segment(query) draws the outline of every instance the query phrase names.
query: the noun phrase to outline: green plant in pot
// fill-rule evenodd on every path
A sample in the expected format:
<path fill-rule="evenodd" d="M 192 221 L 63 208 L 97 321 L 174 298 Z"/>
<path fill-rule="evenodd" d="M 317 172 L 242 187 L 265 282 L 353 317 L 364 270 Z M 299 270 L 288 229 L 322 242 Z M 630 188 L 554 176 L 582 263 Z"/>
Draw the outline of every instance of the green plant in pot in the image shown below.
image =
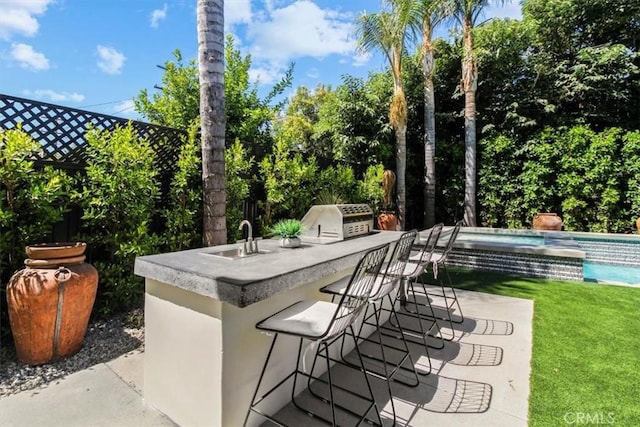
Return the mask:
<path fill-rule="evenodd" d="M 290 248 L 299 247 L 301 244 L 300 236 L 305 230 L 304 224 L 300 221 L 295 219 L 285 219 L 278 222 L 270 228 L 270 234 L 274 236 L 278 236 L 280 240 L 280 246 Z"/>

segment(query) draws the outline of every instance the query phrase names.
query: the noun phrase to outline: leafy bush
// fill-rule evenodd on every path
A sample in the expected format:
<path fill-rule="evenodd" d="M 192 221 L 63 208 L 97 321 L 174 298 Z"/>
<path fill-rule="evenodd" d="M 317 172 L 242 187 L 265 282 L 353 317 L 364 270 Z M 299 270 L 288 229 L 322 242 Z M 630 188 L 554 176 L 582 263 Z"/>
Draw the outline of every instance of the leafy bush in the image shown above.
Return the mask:
<path fill-rule="evenodd" d="M 201 163 L 199 154 L 200 146 L 197 135 L 199 123 L 195 122 L 189 127 L 188 138 L 181 146 L 176 167 L 176 171 L 172 179 L 169 191 L 169 207 L 163 210 L 163 215 L 166 220 L 164 238 L 164 243 L 170 252 L 197 247 L 202 243 L 202 202 L 201 179 Z"/>
<path fill-rule="evenodd" d="M 156 253 L 160 239 L 149 231 L 159 191 L 154 166 L 154 153 L 147 141 L 139 137 L 130 124 L 126 127 L 117 127 L 113 132 L 91 130 L 86 135 L 88 160 L 82 190 L 76 196 L 83 210 L 83 238 L 92 248 L 93 263 L 100 275 L 98 302 L 102 314 L 116 313 L 134 307 L 141 302 L 144 288 L 142 278 L 133 275 L 134 260 L 138 256 Z"/>
<path fill-rule="evenodd" d="M 50 168 L 38 169 L 34 166 L 33 157 L 42 147 L 19 127 L 11 130 L 0 130 L 0 303 L 2 310 L 0 341 L 9 333 L 5 293 L 6 285 L 13 273 L 23 267 L 23 261 L 26 257 L 25 246 L 49 241 L 53 224 L 62 220 L 65 212 L 69 210 L 71 189 L 73 180 L 63 171 Z"/>
<path fill-rule="evenodd" d="M 226 195 L 227 201 L 226 212 L 227 238 L 229 242 L 234 242 L 241 238 L 241 231 L 237 228 L 243 217 L 243 203 L 249 194 L 251 181 L 249 174 L 253 167 L 254 161 L 254 157 L 249 157 L 247 152 L 238 139 L 225 150 L 226 184 Z"/>
<path fill-rule="evenodd" d="M 337 165 L 336 167 L 330 166 L 320 171 L 317 182 L 315 192 L 315 204 L 328 204 L 353 203 L 357 202 L 359 197 L 358 192 L 357 180 L 355 178 L 353 168 L 343 165 Z"/>
<path fill-rule="evenodd" d="M 581 124 L 569 128 L 545 129 L 521 146 L 514 140 L 502 135 L 481 140 L 482 152 L 479 174 L 480 179 L 479 198 L 481 217 L 486 226 L 511 227 L 528 226 L 536 212 L 557 212 L 563 217 L 565 230 L 574 231 L 609 232 L 628 232 L 633 220 L 640 212 L 640 132 L 625 132 L 618 128 L 610 128 L 598 133 Z"/>
<path fill-rule="evenodd" d="M 24 249 L 27 245 L 46 242 L 51 233 L 53 224 L 63 219 L 63 214 L 70 208 L 70 191 L 73 181 L 65 172 L 47 167 L 43 169 L 35 169 L 33 155 L 41 149 L 40 145 L 19 128 L 10 130 L 0 130 L 0 254 L 0 267 L 2 281 L 6 280 L 13 271 L 20 268 L 25 257 Z"/>
<path fill-rule="evenodd" d="M 279 139 L 276 143 L 272 154 L 264 158 L 260 163 L 261 178 L 264 182 L 266 193 L 266 200 L 263 205 L 264 209 L 263 225 L 269 226 L 274 219 L 285 217 L 301 218 L 311 206 L 313 202 L 315 177 L 317 170 L 316 160 L 313 156 L 308 160 L 303 159 L 301 153 L 291 150 L 283 140 Z"/>
<path fill-rule="evenodd" d="M 478 197 L 481 202 L 480 216 L 484 226 L 493 227 L 504 227 L 519 228 L 523 226 L 522 215 L 523 206 L 522 201 L 523 192 L 521 182 L 518 175 L 521 170 L 521 162 L 518 156 L 518 147 L 514 140 L 502 134 L 481 140 L 482 152 L 481 167 L 479 171 L 479 186 Z"/>
<path fill-rule="evenodd" d="M 625 201 L 627 204 L 625 211 L 625 218 L 633 221 L 640 217 L 640 130 L 633 132 L 627 132 L 622 138 L 624 142 L 622 150 L 622 156 L 624 163 L 624 168 L 625 174 L 622 179 L 626 186 L 625 191 Z M 640 233 L 640 229 L 636 231 Z"/>
<path fill-rule="evenodd" d="M 378 163 L 377 165 L 369 166 L 366 170 L 362 181 L 358 181 L 358 189 L 360 200 L 369 205 L 374 210 L 374 214 L 376 214 L 381 210 L 384 191 L 382 185 L 382 181 L 384 170 L 384 166 Z"/>

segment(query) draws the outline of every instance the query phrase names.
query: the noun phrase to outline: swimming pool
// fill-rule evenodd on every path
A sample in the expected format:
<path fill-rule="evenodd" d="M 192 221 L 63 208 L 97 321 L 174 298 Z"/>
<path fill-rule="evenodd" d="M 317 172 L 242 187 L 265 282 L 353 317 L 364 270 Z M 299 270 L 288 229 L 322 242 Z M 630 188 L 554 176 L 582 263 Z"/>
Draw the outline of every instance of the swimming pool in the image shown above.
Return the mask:
<path fill-rule="evenodd" d="M 504 272 L 532 277 L 542 277 L 569 280 L 636 285 L 640 286 L 640 235 L 625 235 L 621 234 L 564 232 L 533 230 L 498 229 L 475 227 L 464 227 L 459 234 L 450 257 L 451 264 L 480 270 Z M 444 244 L 448 237 L 449 228 L 442 236 L 440 244 Z"/>
<path fill-rule="evenodd" d="M 583 265 L 583 273 L 585 281 L 610 283 L 632 285 L 640 286 L 640 267 L 611 264 L 605 264 L 585 261 Z"/>

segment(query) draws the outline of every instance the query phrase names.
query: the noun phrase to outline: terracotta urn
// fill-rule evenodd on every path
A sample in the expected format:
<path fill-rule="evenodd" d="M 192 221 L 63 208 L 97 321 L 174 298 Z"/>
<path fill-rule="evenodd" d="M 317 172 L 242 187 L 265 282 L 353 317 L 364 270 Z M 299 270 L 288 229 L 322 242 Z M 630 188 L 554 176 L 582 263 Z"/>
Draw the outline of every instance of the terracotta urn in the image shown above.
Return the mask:
<path fill-rule="evenodd" d="M 57 243 L 52 244 L 28 246 L 26 250 L 29 258 L 25 260 L 26 268 L 18 271 L 11 277 L 6 292 L 10 324 L 19 363 L 38 365 L 73 355 L 81 349 L 96 295 L 98 283 L 98 271 L 85 261 L 86 243 Z"/>
<path fill-rule="evenodd" d="M 397 229 L 398 219 L 396 214 L 392 212 L 381 212 L 377 218 L 377 225 L 380 230 L 389 230 L 396 231 Z"/>
<path fill-rule="evenodd" d="M 640 217 L 636 219 L 636 233 L 640 234 Z"/>
<path fill-rule="evenodd" d="M 539 213 L 534 216 L 532 226 L 533 230 L 562 230 L 563 220 L 555 213 Z"/>

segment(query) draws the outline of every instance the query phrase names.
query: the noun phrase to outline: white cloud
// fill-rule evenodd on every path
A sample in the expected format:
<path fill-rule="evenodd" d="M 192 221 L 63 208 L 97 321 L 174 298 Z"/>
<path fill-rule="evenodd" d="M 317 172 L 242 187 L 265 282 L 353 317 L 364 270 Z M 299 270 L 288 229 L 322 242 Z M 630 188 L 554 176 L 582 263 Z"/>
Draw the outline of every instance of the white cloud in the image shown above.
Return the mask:
<path fill-rule="evenodd" d="M 20 43 L 14 43 L 11 47 L 11 58 L 19 63 L 20 67 L 33 71 L 40 71 L 49 69 L 50 67 L 49 61 L 44 54 L 35 51 L 32 46 Z"/>
<path fill-rule="evenodd" d="M 224 16 L 225 32 L 230 32 L 232 26 L 241 23 L 249 23 L 252 17 L 251 10 L 251 0 L 227 0 L 224 4 Z"/>
<path fill-rule="evenodd" d="M 277 81 L 283 76 L 285 68 L 284 66 L 267 64 L 262 65 L 264 66 L 256 66 L 252 65 L 249 71 L 249 77 L 250 81 L 254 82 L 258 82 L 262 85 L 271 84 Z"/>
<path fill-rule="evenodd" d="M 151 16 L 151 20 L 150 24 L 152 28 L 158 28 L 159 24 L 159 21 L 166 19 L 168 7 L 166 3 L 165 2 L 163 9 L 156 9 L 152 11 Z"/>
<path fill-rule="evenodd" d="M 97 51 L 99 58 L 97 64 L 99 68 L 103 71 L 108 74 L 118 74 L 120 73 L 126 59 L 126 57 L 115 49 L 111 47 L 107 47 L 99 45 L 97 47 Z"/>
<path fill-rule="evenodd" d="M 135 113 L 135 105 L 133 101 L 134 100 L 124 100 L 124 101 L 117 103 L 113 106 L 113 109 L 114 113 L 120 114 L 124 114 L 128 115 L 132 113 L 132 112 Z"/>
<path fill-rule="evenodd" d="M 48 6 L 54 0 L 0 0 L 0 38 L 9 40 L 13 33 L 26 36 L 33 36 L 37 33 L 39 26 L 36 16 L 45 13 Z"/>
<path fill-rule="evenodd" d="M 349 14 L 342 14 L 329 9 L 321 9 L 314 3 L 308 0 L 299 0 L 281 8 L 275 8 L 273 4 L 267 4 L 267 12 L 256 18 L 254 22 L 250 23 L 247 32 L 247 36 L 252 45 L 252 58 L 268 60 L 281 63 L 287 62 L 296 57 L 306 57 L 323 58 L 331 54 L 348 55 L 355 51 L 355 41 L 352 36 L 353 32 L 353 17 Z"/>
<path fill-rule="evenodd" d="M 43 99 L 47 98 L 53 102 L 61 102 L 70 101 L 78 103 L 83 101 L 85 98 L 85 96 L 77 93 L 62 92 L 58 92 L 53 90 L 47 89 L 37 89 L 39 90 L 29 91 L 30 90 L 23 91 L 24 95 L 27 96 L 34 97 L 38 99 Z"/>
<path fill-rule="evenodd" d="M 352 65 L 356 67 L 360 67 L 366 65 L 371 57 L 372 56 L 370 52 L 367 52 L 357 51 L 353 59 Z"/>
<path fill-rule="evenodd" d="M 297 58 L 306 57 L 321 59 L 335 54 L 347 57 L 355 54 L 355 40 L 353 36 L 353 15 L 329 9 L 321 9 L 311 0 L 296 0 L 292 2 L 286 2 L 282 0 L 265 0 L 265 9 L 253 15 L 248 27 L 245 40 L 252 58 L 252 66 L 249 72 L 251 80 L 262 85 L 271 84 L 282 78 L 289 62 Z"/>

